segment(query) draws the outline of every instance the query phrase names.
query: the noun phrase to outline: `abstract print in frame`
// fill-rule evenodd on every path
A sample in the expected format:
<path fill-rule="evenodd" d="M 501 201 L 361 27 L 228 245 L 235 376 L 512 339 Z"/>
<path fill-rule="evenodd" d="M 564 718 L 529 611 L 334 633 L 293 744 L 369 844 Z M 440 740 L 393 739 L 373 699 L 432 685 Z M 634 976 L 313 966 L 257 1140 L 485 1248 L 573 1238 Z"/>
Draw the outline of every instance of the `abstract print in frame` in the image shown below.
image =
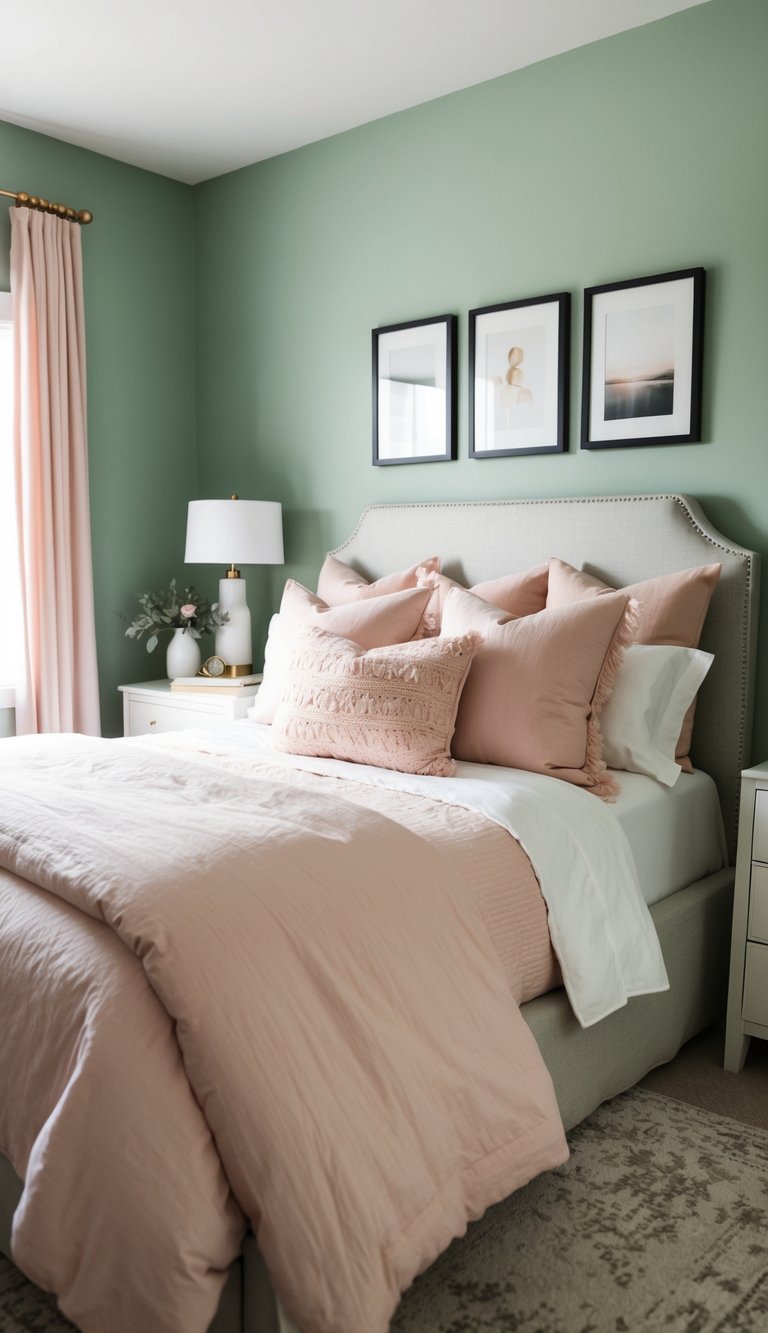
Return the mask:
<path fill-rule="evenodd" d="M 567 384 L 570 312 L 570 294 L 558 293 L 548 296 L 518 300 L 469 311 L 469 457 L 476 458 L 563 452 L 567 447 Z"/>
<path fill-rule="evenodd" d="M 441 316 L 373 329 L 372 337 L 373 465 L 387 465 L 452 460 L 456 458 L 456 376 L 457 318 L 454 314 Z"/>
<path fill-rule="evenodd" d="M 703 338 L 704 268 L 691 269 L 590 288 L 585 291 L 581 445 L 586 449 L 612 448 L 637 445 L 699 442 L 701 438 L 701 399 Z"/>

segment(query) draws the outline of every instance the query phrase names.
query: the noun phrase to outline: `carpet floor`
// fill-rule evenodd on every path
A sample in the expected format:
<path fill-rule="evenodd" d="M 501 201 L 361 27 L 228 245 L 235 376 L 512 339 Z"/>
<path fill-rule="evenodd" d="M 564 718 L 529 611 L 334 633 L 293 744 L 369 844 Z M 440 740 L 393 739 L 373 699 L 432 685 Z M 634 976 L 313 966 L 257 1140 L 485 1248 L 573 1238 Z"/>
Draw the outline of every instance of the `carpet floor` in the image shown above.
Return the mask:
<path fill-rule="evenodd" d="M 392 1328 L 399 1333 L 632 1333 L 641 1330 L 671 1333 L 720 1333 L 724 1330 L 759 1333 L 768 1328 L 768 1133 L 655 1093 L 636 1088 L 603 1106 L 570 1134 L 571 1158 L 565 1166 L 541 1176 L 487 1213 L 418 1280 L 404 1297 Z"/>
<path fill-rule="evenodd" d="M 768 1044 L 753 1040 L 744 1074 L 735 1076 L 722 1073 L 722 1033 L 712 1030 L 688 1045 L 671 1064 L 651 1073 L 642 1085 L 604 1105 L 569 1135 L 571 1158 L 561 1169 L 544 1175 L 485 1214 L 407 1291 L 392 1325 L 392 1333 L 759 1333 L 768 1329 Z M 60 1316 L 52 1299 L 35 1289 L 0 1255 L 0 1333 L 71 1333 L 72 1326 Z"/>

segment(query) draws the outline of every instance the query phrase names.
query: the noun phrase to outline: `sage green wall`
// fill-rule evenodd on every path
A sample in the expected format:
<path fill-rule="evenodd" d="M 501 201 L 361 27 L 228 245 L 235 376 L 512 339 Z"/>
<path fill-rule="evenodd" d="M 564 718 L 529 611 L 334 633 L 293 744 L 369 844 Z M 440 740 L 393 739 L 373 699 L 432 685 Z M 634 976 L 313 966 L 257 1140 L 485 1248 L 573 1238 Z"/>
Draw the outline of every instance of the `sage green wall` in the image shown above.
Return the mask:
<path fill-rule="evenodd" d="M 239 493 L 278 499 L 287 506 L 287 571 L 310 583 L 324 551 L 347 534 L 364 504 L 375 501 L 681 491 L 695 494 L 725 533 L 768 552 L 768 433 L 766 426 L 768 279 L 768 5 L 764 0 L 713 0 L 682 13 L 197 187 L 198 411 L 200 494 Z M 704 434 L 701 445 L 579 452 L 582 292 L 585 286 L 694 265 L 707 269 Z M 467 460 L 466 384 L 468 308 L 565 289 L 573 293 L 571 453 L 538 458 Z M 377 469 L 370 465 L 370 329 L 378 325 L 452 311 L 460 315 L 460 458 L 458 462 Z M 768 754 L 768 715 L 761 711 L 756 750 Z M 284 572 L 272 578 L 273 601 Z"/>
<path fill-rule="evenodd" d="M 186 572 L 181 562 L 187 498 L 238 492 L 282 500 L 286 508 L 288 572 L 311 583 L 324 551 L 347 534 L 363 506 L 371 501 L 685 490 L 697 496 L 724 531 L 768 554 L 768 469 L 763 405 L 768 301 L 768 79 L 768 7 L 763 0 L 711 0 L 684 13 L 193 188 L 0 122 L 1 183 L 92 208 L 97 220 L 84 234 L 88 359 L 90 457 L 98 644 L 105 732 L 121 729 L 116 683 L 162 674 L 162 662 L 125 639 L 115 611 L 133 612 L 135 592 Z M 583 286 L 696 264 L 707 268 L 704 439 L 700 445 L 586 453 L 577 450 Z M 466 459 L 466 311 L 475 305 L 562 290 L 573 292 L 571 452 L 564 456 L 475 461 Z M 370 328 L 447 311 L 460 314 L 460 461 L 374 470 L 370 464 Z M 259 637 L 285 573 L 248 571 L 252 605 L 260 602 Z M 0 288 L 6 287 L 7 217 L 0 208 Z M 768 711 L 760 710 L 755 749 L 768 754 Z"/>
<path fill-rule="evenodd" d="M 185 571 L 182 562 L 187 500 L 196 493 L 195 465 L 193 226 L 191 188 L 20 128 L 0 122 L 0 188 L 21 190 L 93 210 L 95 221 L 83 231 L 90 477 L 98 655 L 104 731 L 108 734 L 122 733 L 122 712 L 116 684 L 164 675 L 164 661 L 128 640 L 115 612 L 134 613 L 136 593 Z M 0 289 L 8 290 L 9 221 L 5 206 L 0 207 Z"/>

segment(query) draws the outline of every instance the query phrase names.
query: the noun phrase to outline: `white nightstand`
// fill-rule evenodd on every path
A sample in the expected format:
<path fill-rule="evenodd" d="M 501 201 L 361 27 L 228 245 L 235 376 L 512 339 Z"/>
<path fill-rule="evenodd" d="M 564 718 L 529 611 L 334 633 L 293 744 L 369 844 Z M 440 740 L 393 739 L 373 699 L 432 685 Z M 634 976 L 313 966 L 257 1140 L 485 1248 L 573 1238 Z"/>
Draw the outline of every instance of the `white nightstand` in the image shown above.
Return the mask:
<path fill-rule="evenodd" d="M 258 684 L 240 687 L 236 695 L 225 693 L 214 687 L 208 687 L 207 693 L 171 691 L 169 679 L 118 686 L 123 695 L 124 717 L 124 733 L 125 737 L 179 730 L 191 727 L 200 728 L 222 721 L 234 721 L 244 717 L 259 688 Z"/>
<path fill-rule="evenodd" d="M 732 935 L 724 1068 L 737 1073 L 743 1066 L 751 1036 L 768 1039 L 768 762 L 742 772 Z"/>

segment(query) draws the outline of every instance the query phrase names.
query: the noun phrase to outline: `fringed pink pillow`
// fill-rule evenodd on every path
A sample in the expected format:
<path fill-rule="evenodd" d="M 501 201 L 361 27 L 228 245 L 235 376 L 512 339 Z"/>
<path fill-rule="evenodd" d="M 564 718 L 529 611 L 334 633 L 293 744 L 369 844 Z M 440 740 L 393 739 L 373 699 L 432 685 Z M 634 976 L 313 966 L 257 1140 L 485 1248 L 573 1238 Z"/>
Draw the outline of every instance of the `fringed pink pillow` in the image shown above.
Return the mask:
<path fill-rule="evenodd" d="M 411 773 L 450 777 L 456 769 L 450 750 L 459 699 L 481 636 L 471 633 L 452 638 L 429 639 L 366 651 L 351 641 L 314 627 L 302 631 L 296 640 L 273 725 L 274 748 L 291 753 L 340 759 Z"/>
<path fill-rule="evenodd" d="M 335 606 L 366 598 L 385 595 L 416 587 L 418 570 L 440 571 L 440 561 L 436 555 L 408 568 L 382 577 L 372 582 L 330 553 L 326 557 L 319 575 L 317 595 L 330 605 Z"/>
<path fill-rule="evenodd" d="M 468 591 L 487 602 L 516 617 L 528 616 L 544 609 L 547 602 L 548 566 L 546 562 L 526 571 L 502 576 L 473 585 Z M 461 584 L 424 564 L 417 571 L 417 586 L 430 589 L 432 594 L 422 621 L 423 632 L 427 635 L 440 633 L 443 611 L 448 592 L 455 587 L 463 588 Z"/>
<path fill-rule="evenodd" d="M 622 588 L 621 592 L 638 602 L 637 643 L 641 645 L 698 648 L 707 610 L 721 573 L 721 564 L 714 563 L 648 579 Z M 547 608 L 557 607 L 612 592 L 613 588 L 598 578 L 557 559 L 550 559 Z M 693 772 L 690 756 L 696 701 L 694 700 L 686 714 L 676 748 L 675 760 L 685 772 Z M 431 601 L 425 613 L 429 613 Z"/>
<path fill-rule="evenodd" d="M 615 796 L 619 786 L 607 771 L 602 752 L 599 715 L 611 692 L 625 647 L 634 639 L 637 605 L 621 592 L 516 619 L 458 587 L 448 593 L 443 618 L 443 632 L 452 636 L 476 630 L 484 637 L 461 700 L 451 752 L 460 759 L 506 766 L 550 775 L 587 788 L 605 799 Z"/>

